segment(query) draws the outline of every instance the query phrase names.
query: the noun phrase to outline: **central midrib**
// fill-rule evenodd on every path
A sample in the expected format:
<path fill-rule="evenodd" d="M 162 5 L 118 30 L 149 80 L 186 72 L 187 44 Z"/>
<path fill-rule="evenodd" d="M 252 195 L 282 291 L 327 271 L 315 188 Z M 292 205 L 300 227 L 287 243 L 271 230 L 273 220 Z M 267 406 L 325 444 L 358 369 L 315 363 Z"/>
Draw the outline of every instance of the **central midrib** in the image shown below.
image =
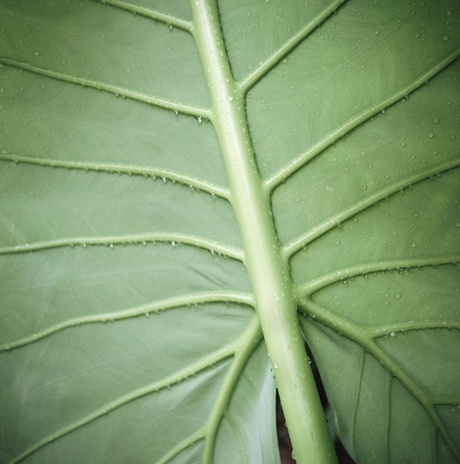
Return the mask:
<path fill-rule="evenodd" d="M 245 263 L 252 285 L 256 306 L 290 434 L 298 463 L 324 463 L 335 462 L 334 454 L 323 412 L 304 346 L 297 318 L 297 306 L 287 261 L 283 258 L 272 215 L 269 192 L 259 174 L 250 137 L 245 109 L 244 95 L 233 79 L 221 31 L 217 7 L 214 0 L 192 0 L 191 4 L 193 13 L 192 31 L 198 47 L 210 94 L 212 107 L 212 122 L 217 133 L 227 169 L 231 194 L 231 200 L 243 239 L 245 254 Z"/>

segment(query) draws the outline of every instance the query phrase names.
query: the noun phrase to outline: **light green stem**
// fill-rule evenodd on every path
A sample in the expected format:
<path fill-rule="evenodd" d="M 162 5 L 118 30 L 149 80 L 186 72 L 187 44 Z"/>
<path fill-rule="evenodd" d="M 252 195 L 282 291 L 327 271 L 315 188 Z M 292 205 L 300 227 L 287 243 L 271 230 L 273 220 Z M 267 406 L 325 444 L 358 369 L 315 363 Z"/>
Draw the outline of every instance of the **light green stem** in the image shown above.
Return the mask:
<path fill-rule="evenodd" d="M 246 266 L 252 283 L 257 310 L 273 368 L 276 382 L 297 461 L 302 464 L 327 464 L 337 462 L 313 376 L 308 362 L 298 322 L 296 301 L 287 263 L 283 258 L 271 212 L 270 194 L 259 174 L 254 157 L 246 118 L 244 97 L 233 79 L 220 27 L 219 16 L 215 0 L 193 0 L 191 4 L 193 12 L 192 30 L 197 44 L 205 72 L 212 101 L 212 119 L 218 135 L 225 160 L 229 178 L 232 204 L 239 223 L 244 242 Z"/>

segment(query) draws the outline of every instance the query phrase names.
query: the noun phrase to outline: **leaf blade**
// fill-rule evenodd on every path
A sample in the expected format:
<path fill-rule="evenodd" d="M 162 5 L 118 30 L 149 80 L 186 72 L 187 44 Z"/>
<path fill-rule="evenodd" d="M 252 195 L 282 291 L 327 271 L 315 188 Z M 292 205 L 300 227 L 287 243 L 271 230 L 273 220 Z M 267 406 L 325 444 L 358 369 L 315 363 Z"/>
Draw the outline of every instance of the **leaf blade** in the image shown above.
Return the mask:
<path fill-rule="evenodd" d="M 4 430 L 1 461 L 49 462 L 58 456 L 78 456 L 85 442 L 86 460 L 184 462 L 202 458 L 278 461 L 273 434 L 273 386 L 267 354 L 271 356 L 278 384 L 288 397 L 299 372 L 281 376 L 275 367 L 293 362 L 308 370 L 295 310 L 299 303 L 300 323 L 319 365 L 346 445 L 358 461 L 413 459 L 410 439 L 425 437 L 416 454 L 421 462 L 455 462 L 458 429 L 456 359 L 443 363 L 458 346 L 457 274 L 458 154 L 456 146 L 458 86 L 458 38 L 456 3 L 444 0 L 435 11 L 430 5 L 363 5 L 359 1 L 318 3 L 293 2 L 287 9 L 283 2 L 219 2 L 208 37 L 199 37 L 205 28 L 184 2 L 156 2 L 154 10 L 144 2 L 84 2 L 65 7 L 57 2 L 3 1 L 0 7 L 4 16 L 0 100 L 5 138 L 1 138 L 0 291 L 2 295 L 1 368 L 11 383 L 2 393 L 4 423 L 27 424 Z M 221 26 L 224 34 L 218 51 L 230 58 L 221 83 L 207 43 Z M 247 329 L 260 318 L 265 341 Z M 308 394 L 303 390 L 293 409 L 303 409 Z M 287 319 L 292 325 L 280 342 L 280 328 Z M 425 357 L 437 366 L 432 372 L 424 367 Z M 266 28 L 252 27 L 256 14 Z M 272 277 L 264 271 L 280 260 Z M 288 351 L 296 338 L 297 355 Z M 273 313 L 281 324 L 273 328 Z M 403 434 L 408 419 L 412 430 Z"/>

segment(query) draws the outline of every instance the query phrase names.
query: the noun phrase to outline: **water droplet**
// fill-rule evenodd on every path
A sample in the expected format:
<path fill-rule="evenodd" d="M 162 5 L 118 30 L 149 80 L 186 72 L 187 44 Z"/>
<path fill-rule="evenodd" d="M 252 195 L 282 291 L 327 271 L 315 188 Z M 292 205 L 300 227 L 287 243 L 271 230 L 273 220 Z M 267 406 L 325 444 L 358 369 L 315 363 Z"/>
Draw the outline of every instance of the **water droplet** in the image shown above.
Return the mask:
<path fill-rule="evenodd" d="M 233 96 L 229 94 L 228 96 L 227 94 L 227 100 L 229 101 L 233 101 Z"/>
<path fill-rule="evenodd" d="M 391 332 L 390 335 L 390 336 L 394 338 L 395 336 L 396 338 L 396 333 L 395 332 Z"/>
<path fill-rule="evenodd" d="M 446 42 L 447 41 L 449 40 L 449 36 L 445 35 L 442 37 L 442 41 Z"/>
<path fill-rule="evenodd" d="M 34 51 L 34 56 L 39 56 L 40 55 L 39 51 Z"/>
<path fill-rule="evenodd" d="M 433 132 L 429 132 L 428 135 L 429 138 L 433 138 L 434 137 L 434 133 Z"/>

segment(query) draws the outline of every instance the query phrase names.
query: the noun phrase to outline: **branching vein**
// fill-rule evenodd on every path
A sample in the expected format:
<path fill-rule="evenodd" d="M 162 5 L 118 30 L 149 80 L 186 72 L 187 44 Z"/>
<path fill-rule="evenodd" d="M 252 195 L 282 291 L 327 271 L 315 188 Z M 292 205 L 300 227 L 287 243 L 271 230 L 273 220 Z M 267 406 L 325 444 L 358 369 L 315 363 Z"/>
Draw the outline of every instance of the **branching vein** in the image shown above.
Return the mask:
<path fill-rule="evenodd" d="M 233 356 L 238 345 L 238 341 L 232 343 L 206 357 L 167 377 L 157 382 L 140 388 L 121 397 L 114 401 L 110 402 L 88 415 L 49 435 L 36 443 L 11 461 L 10 464 L 14 464 L 18 463 L 45 446 L 84 426 L 129 403 L 153 393 L 163 390 L 188 379 L 211 367 L 220 364 L 231 356 Z"/>
<path fill-rule="evenodd" d="M 95 246 L 106 246 L 112 248 L 117 245 L 139 245 L 146 246 L 147 244 L 166 243 L 175 246 L 180 244 L 193 246 L 205 249 L 214 254 L 223 256 L 241 261 L 245 258 L 242 249 L 233 247 L 205 238 L 186 234 L 172 233 L 151 233 L 149 234 L 135 234 L 123 236 L 87 237 L 82 237 L 51 240 L 0 248 L 0 254 L 13 254 L 46 250 L 55 248 L 80 246 L 84 247 Z"/>
<path fill-rule="evenodd" d="M 143 316 L 148 316 L 176 308 L 224 302 L 253 307 L 254 302 L 251 294 L 241 292 L 219 291 L 210 291 L 193 294 L 166 299 L 155 303 L 149 303 L 125 310 L 93 315 L 78 317 L 62 322 L 26 337 L 7 344 L 0 345 L 0 352 L 7 351 L 25 346 L 52 335 L 63 330 L 88 324 L 113 322 Z"/>
<path fill-rule="evenodd" d="M 152 19 L 157 21 L 162 22 L 169 26 L 178 28 L 190 33 L 192 28 L 191 26 L 191 22 L 163 13 L 147 8 L 136 5 L 120 0 L 99 0 L 102 4 L 109 5 Z"/>
<path fill-rule="evenodd" d="M 452 264 L 456 264 L 460 262 L 460 255 L 452 255 L 450 256 L 407 259 L 402 259 L 373 262 L 360 265 L 347 267 L 322 276 L 298 287 L 297 291 L 300 298 L 308 297 L 312 295 L 316 292 L 338 282 L 343 281 L 356 276 L 366 276 L 372 273 L 376 273 L 392 271 L 401 271 L 405 269 L 422 268 L 420 267 L 443 265 Z"/>
<path fill-rule="evenodd" d="M 355 392 L 355 397 L 353 401 L 352 424 L 351 430 L 352 436 L 352 444 L 354 450 L 357 444 L 357 432 L 356 434 L 357 422 L 358 410 L 361 394 L 363 383 L 363 379 L 365 367 L 365 354 L 364 350 L 360 353 L 359 366 L 358 386 Z"/>
<path fill-rule="evenodd" d="M 50 78 L 78 85 L 84 87 L 91 88 L 106 92 L 122 98 L 127 98 L 136 101 L 179 113 L 210 120 L 212 112 L 208 109 L 196 107 L 160 98 L 113 85 L 60 72 L 35 66 L 28 63 L 14 60 L 4 57 L 0 57 L 0 63 Z"/>
<path fill-rule="evenodd" d="M 245 331 L 240 339 L 240 348 L 236 353 L 231 366 L 227 373 L 224 381 L 207 422 L 206 427 L 206 438 L 203 462 L 205 464 L 212 464 L 216 445 L 217 432 L 222 419 L 227 412 L 232 395 L 250 357 L 258 346 L 263 337 L 262 331 L 258 317 L 255 315 L 251 323 Z"/>
<path fill-rule="evenodd" d="M 265 75 L 273 68 L 300 43 L 310 35 L 313 31 L 342 5 L 345 0 L 337 0 L 324 10 L 321 14 L 314 18 L 294 35 L 284 44 L 269 57 L 266 61 L 262 63 L 255 69 L 242 81 L 237 84 L 241 92 L 244 94 L 251 88 Z"/>
<path fill-rule="evenodd" d="M 80 170 L 116 174 L 140 175 L 154 179 L 163 180 L 163 182 L 170 181 L 181 184 L 229 201 L 230 196 L 229 189 L 197 178 L 173 171 L 164 169 L 157 169 L 148 167 L 113 163 L 101 163 L 57 160 L 17 155 L 18 154 L 0 154 L 0 160 L 10 161 L 11 162 L 33 164 L 41 166 Z"/>
<path fill-rule="evenodd" d="M 306 298 L 299 301 L 299 305 L 309 316 L 335 332 L 346 337 L 361 346 L 362 349 L 374 356 L 393 377 L 397 378 L 426 411 L 441 434 L 452 450 L 456 450 L 456 447 L 435 409 L 435 397 L 421 387 L 381 348 L 376 343 L 371 330 L 344 318 L 330 312 L 313 302 L 311 299 Z"/>
<path fill-rule="evenodd" d="M 347 209 L 334 215 L 304 234 L 298 237 L 283 247 L 283 251 L 286 258 L 290 258 L 297 252 L 330 230 L 363 211 L 371 207 L 406 188 L 429 178 L 460 166 L 460 159 L 455 159 L 440 165 L 436 166 L 404 179 L 399 182 L 395 183 L 384 188 L 358 202 Z"/>
<path fill-rule="evenodd" d="M 181 453 L 183 451 L 196 443 L 201 440 L 205 439 L 205 429 L 206 428 L 202 427 L 194 433 L 189 436 L 180 442 L 173 448 L 164 456 L 159 460 L 157 464 L 166 464 Z"/>
<path fill-rule="evenodd" d="M 296 158 L 265 181 L 267 187 L 271 192 L 282 183 L 340 139 L 382 111 L 388 108 L 409 95 L 435 76 L 460 56 L 460 51 L 457 51 L 450 55 L 433 68 L 406 87 L 388 98 L 377 105 L 371 107 L 350 119 L 334 131 L 311 147 L 305 152 Z"/>

